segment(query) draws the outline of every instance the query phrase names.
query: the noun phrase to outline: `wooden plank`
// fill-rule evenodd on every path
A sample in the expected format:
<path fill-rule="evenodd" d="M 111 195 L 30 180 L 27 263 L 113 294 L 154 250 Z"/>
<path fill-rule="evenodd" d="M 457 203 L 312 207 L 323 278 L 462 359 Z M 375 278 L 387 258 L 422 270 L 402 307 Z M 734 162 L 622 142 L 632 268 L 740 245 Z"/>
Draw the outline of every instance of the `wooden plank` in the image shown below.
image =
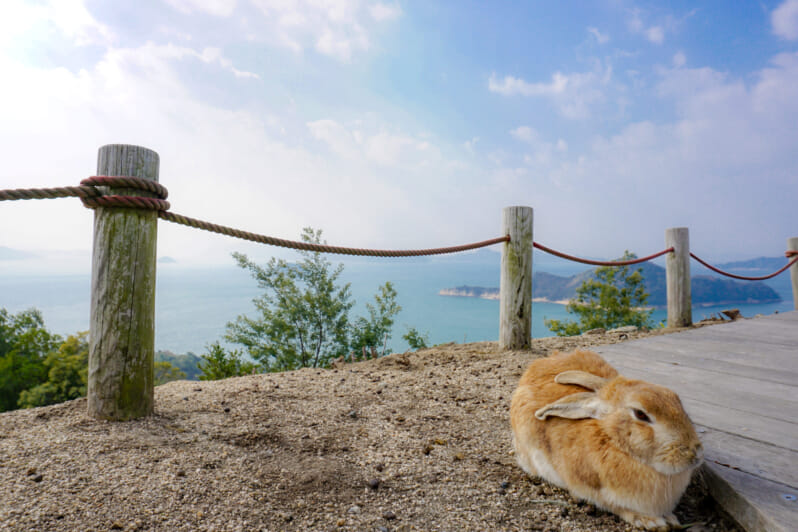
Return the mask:
<path fill-rule="evenodd" d="M 685 340 L 667 339 L 663 337 L 656 337 L 657 342 L 643 344 L 647 339 L 638 340 L 628 343 L 630 349 L 639 345 L 652 345 L 679 350 L 684 354 L 696 353 L 707 358 L 714 358 L 731 362 L 763 368 L 783 368 L 789 371 L 798 371 L 798 356 L 795 352 L 798 348 L 791 346 L 787 347 L 765 346 L 761 343 L 755 344 L 739 339 L 726 339 L 722 340 L 714 338 L 690 338 L 689 341 Z"/>
<path fill-rule="evenodd" d="M 783 370 L 775 371 L 764 363 L 759 366 L 755 366 L 701 356 L 695 353 L 690 353 L 688 349 L 676 349 L 654 344 L 645 344 L 645 352 L 648 360 L 671 366 L 681 366 L 714 373 L 721 375 L 727 374 L 747 377 L 766 382 L 772 382 L 790 385 L 798 383 L 798 371 Z"/>
<path fill-rule="evenodd" d="M 798 497 L 798 490 L 787 489 L 783 486 L 746 473 L 706 462 L 701 469 L 708 486 L 716 501 L 742 526 L 749 532 L 794 532 L 798 521 L 798 501 L 786 498 Z"/>
<path fill-rule="evenodd" d="M 602 347 L 597 349 L 624 374 L 663 384 L 678 392 L 705 445 L 707 460 L 702 470 L 715 499 L 748 531 L 786 532 L 795 530 L 798 522 L 798 311 Z"/>
<path fill-rule="evenodd" d="M 771 382 L 765 385 L 760 381 L 752 378 L 733 375 L 723 375 L 721 379 L 713 372 L 678 365 L 664 364 L 646 356 L 646 352 L 627 353 L 620 349 L 610 349 L 597 351 L 619 369 L 624 368 L 621 372 L 626 375 L 671 387 L 680 394 L 699 400 L 705 400 L 708 404 L 719 403 L 719 397 L 723 397 L 722 404 L 734 409 L 747 412 L 760 413 L 774 419 L 798 423 L 798 386 Z"/>
<path fill-rule="evenodd" d="M 701 425 L 696 425 L 699 435 L 707 450 L 706 455 L 706 462 L 712 462 L 717 461 L 730 467 L 764 479 L 793 488 L 798 487 L 798 450 L 789 450 L 766 443 L 756 441 Z"/>

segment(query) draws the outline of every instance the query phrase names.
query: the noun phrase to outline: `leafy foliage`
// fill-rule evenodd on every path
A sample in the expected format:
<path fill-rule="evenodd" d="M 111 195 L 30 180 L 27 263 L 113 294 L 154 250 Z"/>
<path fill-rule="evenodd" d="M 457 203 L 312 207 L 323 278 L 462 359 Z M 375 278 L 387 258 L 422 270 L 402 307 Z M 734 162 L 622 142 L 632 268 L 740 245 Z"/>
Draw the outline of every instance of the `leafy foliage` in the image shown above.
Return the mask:
<path fill-rule="evenodd" d="M 41 313 L 34 309 L 22 311 L 14 315 L 9 313 L 6 309 L 0 307 L 0 412 L 17 408 L 20 393 L 48 380 L 48 368 L 44 362 L 48 353 L 55 350 L 61 341 L 60 337 L 46 330 Z"/>
<path fill-rule="evenodd" d="M 241 315 L 235 321 L 227 324 L 226 341 L 244 346 L 251 359 L 259 362 L 264 371 L 282 371 L 305 367 L 327 367 L 333 360 L 349 353 L 360 358 L 362 353 L 376 354 L 379 349 L 385 354 L 395 315 L 402 309 L 396 302 L 397 293 L 390 281 L 380 287 L 373 304 L 367 304 L 368 315 L 350 322 L 349 313 L 353 305 L 349 284 L 337 284 L 344 265 L 335 267 L 318 252 L 301 251 L 302 260 L 295 265 L 273 257 L 264 268 L 257 265 L 240 252 L 233 255 L 240 267 L 248 269 L 265 293 L 253 301 L 260 314 L 256 319 Z M 301 236 L 303 242 L 321 244 L 322 231 L 305 228 Z"/>
<path fill-rule="evenodd" d="M 154 360 L 156 364 L 159 362 L 167 362 L 180 370 L 185 374 L 182 378 L 190 380 L 198 380 L 199 376 L 201 372 L 198 366 L 202 359 L 198 356 L 191 352 L 180 354 L 176 354 L 167 350 L 160 350 L 155 353 Z"/>
<path fill-rule="evenodd" d="M 157 386 L 169 382 L 186 378 L 186 373 L 169 362 L 165 361 L 156 361 L 154 364 L 154 384 Z"/>
<path fill-rule="evenodd" d="M 243 360 L 242 353 L 238 350 L 230 351 L 226 351 L 217 341 L 208 346 L 208 353 L 201 355 L 202 360 L 199 364 L 199 368 L 201 372 L 198 379 L 204 381 L 217 380 L 250 374 L 257 370 L 257 364 Z"/>
<path fill-rule="evenodd" d="M 428 347 L 427 343 L 429 340 L 429 334 L 427 333 L 423 334 L 413 327 L 409 327 L 406 334 L 401 337 L 407 342 L 411 349 L 415 349 L 415 350 L 427 348 Z"/>
<path fill-rule="evenodd" d="M 367 303 L 368 318 L 364 317 L 358 317 L 351 326 L 352 339 L 350 345 L 355 357 L 362 356 L 363 351 L 375 353 L 382 344 L 382 351 L 380 356 L 384 355 L 387 349 L 387 342 L 390 338 L 394 320 L 394 316 L 400 312 L 401 308 L 396 302 L 397 293 L 391 282 L 387 282 L 379 288 L 379 293 L 374 296 L 375 305 Z"/>
<path fill-rule="evenodd" d="M 546 320 L 545 325 L 559 336 L 568 336 L 580 334 L 588 330 L 601 327 L 607 329 L 629 325 L 641 327 L 651 327 L 653 323 L 651 319 L 652 310 L 644 310 L 648 296 L 645 290 L 641 267 L 631 272 L 629 266 L 608 266 L 596 268 L 593 276 L 585 280 L 576 292 L 576 297 L 569 302 L 566 308 L 567 312 L 578 315 L 579 321 Z M 619 260 L 628 260 L 636 258 L 635 254 L 626 251 Z"/>
<path fill-rule="evenodd" d="M 88 341 L 88 332 L 82 332 L 75 335 L 70 335 L 56 350 L 49 353 L 44 360 L 43 364 L 47 369 L 47 377 L 46 381 L 20 393 L 18 404 L 19 408 L 27 408 L 54 404 L 85 396 L 87 391 L 89 346 Z"/>

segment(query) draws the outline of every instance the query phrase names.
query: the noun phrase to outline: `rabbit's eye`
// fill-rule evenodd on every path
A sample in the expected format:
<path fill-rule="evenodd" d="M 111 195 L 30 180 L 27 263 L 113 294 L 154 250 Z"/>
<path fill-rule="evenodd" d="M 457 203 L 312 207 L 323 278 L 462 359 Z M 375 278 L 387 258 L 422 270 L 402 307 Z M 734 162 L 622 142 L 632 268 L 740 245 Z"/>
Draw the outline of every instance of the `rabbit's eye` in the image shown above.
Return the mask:
<path fill-rule="evenodd" d="M 637 409 L 633 409 L 634 416 L 639 420 L 647 423 L 651 423 L 651 419 L 650 418 L 643 410 Z"/>

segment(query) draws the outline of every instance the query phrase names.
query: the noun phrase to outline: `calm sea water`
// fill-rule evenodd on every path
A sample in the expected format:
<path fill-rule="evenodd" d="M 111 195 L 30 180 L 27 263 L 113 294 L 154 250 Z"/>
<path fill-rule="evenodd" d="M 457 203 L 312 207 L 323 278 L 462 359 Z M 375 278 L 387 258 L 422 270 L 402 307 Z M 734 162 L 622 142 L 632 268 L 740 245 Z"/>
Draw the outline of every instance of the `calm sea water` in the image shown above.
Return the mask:
<path fill-rule="evenodd" d="M 463 285 L 495 287 L 499 284 L 498 262 L 481 260 L 471 262 L 460 259 L 441 258 L 427 261 L 347 262 L 341 281 L 351 283 L 352 294 L 357 303 L 351 316 L 365 314 L 365 303 L 371 300 L 379 285 L 392 280 L 398 292 L 398 301 L 403 309 L 397 318 L 389 348 L 396 352 L 409 348 L 401 337 L 411 326 L 429 335 L 429 344 L 494 340 L 498 338 L 499 302 L 490 300 L 438 296 L 439 289 Z M 156 350 L 202 353 L 208 343 L 221 339 L 227 323 L 242 314 L 254 314 L 253 298 L 259 294 L 257 285 L 247 272 L 233 266 L 221 268 L 191 269 L 159 264 L 156 299 Z M 33 307 L 42 310 L 47 328 L 63 335 L 88 329 L 89 315 L 90 279 L 88 274 L 75 276 L 47 276 L 5 275 L 0 278 L 0 306 L 14 312 Z M 781 303 L 762 305 L 738 305 L 744 316 L 793 310 L 789 275 L 783 275 L 770 284 L 784 299 Z M 568 319 L 564 305 L 550 303 L 533 303 L 533 337 L 552 336 L 544 325 L 544 319 Z M 541 265 L 539 269 L 560 275 L 569 275 L 584 270 L 580 265 L 556 262 Z M 694 321 L 727 309 L 727 305 L 722 307 L 693 308 Z M 656 310 L 653 317 L 658 322 L 666 317 L 665 310 Z"/>

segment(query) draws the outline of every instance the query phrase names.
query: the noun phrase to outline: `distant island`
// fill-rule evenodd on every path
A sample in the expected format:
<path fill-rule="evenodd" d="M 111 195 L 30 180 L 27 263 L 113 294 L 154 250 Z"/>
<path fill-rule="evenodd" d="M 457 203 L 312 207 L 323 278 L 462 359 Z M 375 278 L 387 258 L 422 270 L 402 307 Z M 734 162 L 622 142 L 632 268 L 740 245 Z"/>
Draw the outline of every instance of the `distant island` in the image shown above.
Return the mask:
<path fill-rule="evenodd" d="M 703 275 L 694 275 L 691 280 L 691 292 L 693 305 L 698 307 L 719 305 L 776 303 L 782 300 L 778 293 L 762 282 L 753 282 L 737 281 Z M 533 301 L 565 304 L 576 295 L 576 289 L 588 278 L 593 275 L 593 269 L 573 276 L 565 277 L 537 271 L 533 276 Z M 656 308 L 664 308 L 667 304 L 665 268 L 654 264 L 644 262 L 641 266 L 647 292 L 649 293 L 648 304 Z M 470 297 L 499 300 L 499 288 L 471 286 L 459 286 L 457 287 L 440 289 L 439 296 Z M 737 268 L 744 268 L 743 263 L 737 263 Z M 750 268 L 758 267 L 753 264 Z"/>

